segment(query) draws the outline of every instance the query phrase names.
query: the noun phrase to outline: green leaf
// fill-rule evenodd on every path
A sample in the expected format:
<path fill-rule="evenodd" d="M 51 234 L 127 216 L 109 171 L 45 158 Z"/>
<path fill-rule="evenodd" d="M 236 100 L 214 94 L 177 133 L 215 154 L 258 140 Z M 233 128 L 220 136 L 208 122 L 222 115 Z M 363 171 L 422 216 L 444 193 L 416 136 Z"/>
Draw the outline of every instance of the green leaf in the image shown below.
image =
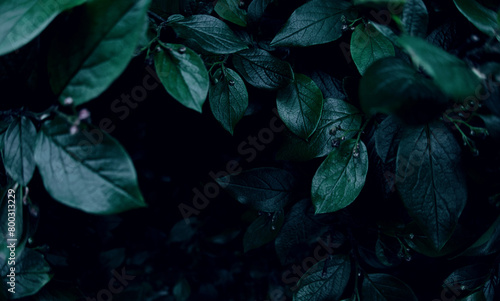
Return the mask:
<path fill-rule="evenodd" d="M 336 40 L 342 36 L 342 28 L 347 19 L 354 19 L 355 15 L 350 9 L 352 6 L 350 2 L 345 0 L 313 0 L 303 5 L 294 11 L 284 26 L 271 42 L 271 46 L 309 46 L 331 42 Z"/>
<path fill-rule="evenodd" d="M 465 176 L 459 164 L 460 160 L 461 150 L 452 133 L 440 122 L 434 122 L 424 126 L 406 129 L 403 133 L 397 156 L 396 168 L 397 172 L 396 186 L 409 213 L 432 242 L 434 247 L 439 251 L 452 236 L 467 199 L 467 189 Z"/>
<path fill-rule="evenodd" d="M 322 71 L 316 70 L 310 76 L 313 81 L 317 84 L 321 91 L 325 99 L 330 98 L 341 100 L 345 100 L 347 98 L 343 89 L 342 81 Z"/>
<path fill-rule="evenodd" d="M 44 286 L 49 282 L 52 277 L 49 264 L 46 262 L 43 255 L 35 250 L 26 248 L 17 256 L 15 263 L 15 269 L 16 279 L 15 294 L 8 293 L 12 299 L 17 299 L 34 295 Z M 2 275 L 6 275 L 11 271 L 7 271 L 11 266 L 6 264 L 2 271 Z"/>
<path fill-rule="evenodd" d="M 422 0 L 407 0 L 404 6 L 401 18 L 402 23 L 407 33 L 412 36 L 416 36 L 425 37 L 427 32 L 427 27 L 429 22 L 429 18 L 427 8 Z"/>
<path fill-rule="evenodd" d="M 500 250 L 500 216 L 495 221 L 481 237 L 472 245 L 465 250 L 461 255 L 470 256 L 485 256 L 493 254 Z"/>
<path fill-rule="evenodd" d="M 61 118 L 57 118 L 44 125 L 39 133 L 35 149 L 35 159 L 46 189 L 53 198 L 62 203 L 89 213 L 104 214 L 112 214 L 122 212 L 130 209 L 142 207 L 146 205 L 140 192 L 137 182 L 137 178 L 133 163 L 121 145 L 111 137 L 99 129 L 92 127 L 84 128 L 75 134 L 69 134 L 69 124 Z"/>
<path fill-rule="evenodd" d="M 408 301 L 416 301 L 418 300 L 411 288 L 405 283 L 396 277 L 386 274 L 369 274 L 364 277 L 362 288 L 362 300 L 371 301 L 399 301 L 403 300 Z"/>
<path fill-rule="evenodd" d="M 483 291 L 481 290 L 478 291 L 464 298 L 458 299 L 461 301 L 487 301 L 487 300 Z M 492 299 L 487 299 L 490 300 L 494 300 Z"/>
<path fill-rule="evenodd" d="M 321 92 L 315 83 L 308 77 L 302 74 L 295 74 L 295 80 L 288 86 L 278 91 L 277 96 L 277 109 L 280 117 L 287 127 L 296 135 L 304 139 L 308 139 L 316 129 L 319 123 L 321 117 L 323 104 L 323 97 Z"/>
<path fill-rule="evenodd" d="M 376 28 L 369 24 L 365 26 L 364 24 L 359 24 L 356 28 L 351 37 L 351 55 L 361 75 L 363 75 L 368 67 L 376 61 L 382 58 L 387 57 L 394 56 L 395 52 L 393 44 L 376 29 Z"/>
<path fill-rule="evenodd" d="M 368 169 L 368 155 L 366 147 L 362 141 L 357 142 L 353 139 L 342 143 L 339 148 L 332 151 L 320 166 L 316 172 L 312 181 L 312 201 L 315 206 L 317 214 L 333 212 L 343 209 L 354 201 L 359 194 L 364 185 Z"/>
<path fill-rule="evenodd" d="M 328 155 L 331 151 L 335 149 L 334 145 L 340 143 L 342 138 L 349 139 L 353 137 L 361 126 L 362 117 L 360 112 L 353 106 L 342 100 L 330 98 L 325 100 L 322 115 L 318 127 L 311 137 L 306 141 L 291 133 L 287 133 L 282 146 L 277 155 L 278 159 L 288 160 L 306 161 L 318 157 L 322 157 Z"/>
<path fill-rule="evenodd" d="M 291 193 L 294 183 L 294 176 L 285 170 L 274 168 L 258 168 L 246 171 L 236 175 L 230 175 L 216 179 L 218 183 L 234 198 L 241 203 L 249 206 L 256 210 L 266 212 L 275 212 L 280 210 L 291 200 Z"/>
<path fill-rule="evenodd" d="M 305 246 L 317 248 L 319 244 L 323 251 L 324 256 L 334 253 L 334 245 L 340 246 L 343 242 L 344 237 L 338 237 L 342 235 L 324 237 L 324 233 L 328 230 L 325 224 L 321 223 L 321 215 L 314 215 L 314 211 L 310 199 L 303 199 L 292 206 L 285 219 L 285 221 L 278 236 L 275 241 L 275 247 L 278 258 L 283 266 L 299 262 L 311 254 L 309 248 L 303 248 Z M 317 260 L 322 259 L 318 256 Z M 297 276 L 296 281 L 300 280 Z"/>
<path fill-rule="evenodd" d="M 48 0 L 44 1 L 32 0 L 23 0 L 19 1 L 11 0 L 4 0 L 0 2 L 0 20 L 2 20 L 2 25 L 0 28 L 0 56 L 22 47 L 41 33 L 51 22 L 58 14 L 73 7 L 83 4 L 87 0 L 74 0 L 66 1 Z"/>
<path fill-rule="evenodd" d="M 405 239 L 407 246 L 417 252 L 426 256 L 434 258 L 451 255 L 456 252 L 465 248 L 469 242 L 468 239 L 463 239 L 466 237 L 467 233 L 460 224 L 458 224 L 452 236 L 444 246 L 444 247 L 438 250 L 434 245 L 432 238 L 426 235 L 422 230 L 415 222 L 412 222 L 407 225 L 406 231 L 409 233 Z"/>
<path fill-rule="evenodd" d="M 188 301 L 191 294 L 191 288 L 188 281 L 184 278 L 183 278 L 177 282 L 173 289 L 173 294 L 175 298 L 176 301 Z"/>
<path fill-rule="evenodd" d="M 350 277 L 351 267 L 349 257 L 342 255 L 333 255 L 317 263 L 306 272 L 301 278 L 298 284 L 299 288 L 298 290 L 293 296 L 293 301 L 312 300 L 316 301 L 331 300 L 338 300 L 342 295 L 346 287 Z"/>
<path fill-rule="evenodd" d="M 35 144 L 37 134 L 36 129 L 31 120 L 23 116 L 20 117 L 12 123 L 11 123 L 4 136 L 3 145 L 3 161 L 7 172 L 12 179 L 23 186 L 27 186 L 33 175 L 36 167 L 34 159 L 34 142 Z"/>
<path fill-rule="evenodd" d="M 460 100 L 468 96 L 474 95 L 476 88 L 480 86 L 480 81 L 478 77 L 463 61 L 441 49 L 431 44 L 420 38 L 408 36 L 404 36 L 399 39 L 399 43 L 408 53 L 416 65 L 421 66 L 428 75 L 432 77 L 437 86 L 448 96 Z"/>
<path fill-rule="evenodd" d="M 265 11 L 269 4 L 273 2 L 275 0 L 254 0 L 249 4 L 248 9 L 248 16 L 250 20 L 256 21 L 260 19 L 263 15 Z"/>
<path fill-rule="evenodd" d="M 375 148 L 377 155 L 381 158 L 383 162 L 387 162 L 390 158 L 390 156 L 398 146 L 400 141 L 400 137 L 401 123 L 397 118 L 392 115 L 385 118 L 380 124 L 377 128 L 374 135 L 375 143 Z"/>
<path fill-rule="evenodd" d="M 232 58 L 233 64 L 235 68 L 249 84 L 255 87 L 265 89 L 276 89 L 284 87 L 291 83 L 294 79 L 294 75 L 291 67 L 289 63 L 276 58 L 266 51 L 258 48 L 251 48 L 253 49 L 244 50 L 235 54 Z"/>
<path fill-rule="evenodd" d="M 124 71 L 132 57 L 139 40 L 144 33 L 147 9 L 151 0 L 125 0 L 121 1 L 105 0 L 92 0 L 72 14 L 68 24 L 59 30 L 59 34 L 53 43 L 49 53 L 48 62 L 48 68 L 50 83 L 54 92 L 58 95 L 61 103 L 68 97 L 72 97 L 74 105 L 80 105 L 98 96 L 109 87 L 114 80 Z"/>
<path fill-rule="evenodd" d="M 228 54 L 237 52 L 248 48 L 243 41 L 240 40 L 223 21 L 208 15 L 195 15 L 182 20 L 178 20 L 170 24 L 178 36 L 186 40 L 187 43 L 197 50 L 199 49 L 210 53 L 219 54 Z"/>
<path fill-rule="evenodd" d="M 270 242 L 275 239 L 284 223 L 284 214 L 283 210 L 279 210 L 281 211 L 276 212 L 271 215 L 263 214 L 256 219 L 248 228 L 245 233 L 243 238 L 244 252 L 248 252 L 249 251 L 260 247 Z"/>
<path fill-rule="evenodd" d="M 222 69 L 217 70 L 214 77 L 217 81 L 217 83 L 211 85 L 209 91 L 209 100 L 211 109 L 214 116 L 226 130 L 233 134 L 234 128 L 244 115 L 245 112 L 248 106 L 248 93 L 244 83 L 240 76 L 234 71 L 228 68 L 223 67 Z"/>
<path fill-rule="evenodd" d="M 468 295 L 484 286 L 490 277 L 490 266 L 486 264 L 475 264 L 462 267 L 454 271 L 445 279 L 443 287 L 460 288 L 461 294 Z"/>
<path fill-rule="evenodd" d="M 362 78 L 359 87 L 359 95 L 361 107 L 367 114 L 384 113 L 388 114 L 397 113 L 402 114 L 408 111 L 413 107 L 427 105 L 433 99 L 438 99 L 438 101 L 444 101 L 442 94 L 432 81 L 422 75 L 400 58 L 385 58 L 376 62 L 369 67 Z"/>
<path fill-rule="evenodd" d="M 156 71 L 160 80 L 168 93 L 183 105 L 198 112 L 202 113 L 202 107 L 206 99 L 209 88 L 209 76 L 203 61 L 194 51 L 180 44 L 162 44 L 162 50 L 156 53 L 154 58 Z"/>
<path fill-rule="evenodd" d="M 354 0 L 354 4 L 356 5 L 373 4 L 404 4 L 404 3 L 409 0 Z"/>
<path fill-rule="evenodd" d="M 493 11 L 485 7 L 476 1 L 474 0 L 454 0 L 454 2 L 459 11 L 475 26 L 481 31 L 486 34 L 493 37 L 497 35 L 497 31 L 499 27 L 499 23 L 497 21 L 497 14 Z"/>
<path fill-rule="evenodd" d="M 220 16 L 224 19 L 228 21 L 241 26 L 246 27 L 247 23 L 247 12 L 239 7 L 240 0 L 218 0 L 216 4 L 214 9 L 217 13 Z"/>

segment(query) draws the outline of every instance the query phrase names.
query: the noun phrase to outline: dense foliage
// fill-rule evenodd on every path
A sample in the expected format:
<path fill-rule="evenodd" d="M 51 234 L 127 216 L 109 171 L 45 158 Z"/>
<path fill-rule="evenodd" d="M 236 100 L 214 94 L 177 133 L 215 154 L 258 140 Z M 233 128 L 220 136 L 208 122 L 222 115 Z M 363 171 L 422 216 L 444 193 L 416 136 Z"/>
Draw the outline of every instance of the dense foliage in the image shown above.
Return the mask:
<path fill-rule="evenodd" d="M 0 107 L 0 147 L 2 156 L 0 216 L 1 299 L 50 300 L 214 300 L 498 300 L 500 293 L 500 28 L 500 5 L 492 0 L 310 0 L 197 1 L 191 0 L 4 0 L 0 2 L 0 86 L 4 94 Z M 8 234 L 16 230 L 16 294 L 8 293 L 9 253 Z M 7 223 L 15 215 L 15 226 Z"/>

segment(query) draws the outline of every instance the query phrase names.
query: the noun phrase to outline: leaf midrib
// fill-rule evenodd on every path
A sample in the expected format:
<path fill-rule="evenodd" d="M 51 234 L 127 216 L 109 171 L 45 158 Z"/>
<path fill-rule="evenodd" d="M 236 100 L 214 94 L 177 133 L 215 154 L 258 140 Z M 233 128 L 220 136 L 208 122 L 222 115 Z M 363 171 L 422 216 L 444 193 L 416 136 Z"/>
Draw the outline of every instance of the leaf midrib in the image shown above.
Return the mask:
<path fill-rule="evenodd" d="M 69 151 L 52 136 L 44 132 L 44 136 L 55 145 L 57 146 L 57 149 L 61 150 L 69 157 L 74 161 L 87 169 L 91 172 L 96 175 L 107 183 L 108 183 L 113 187 L 121 194 L 127 196 L 127 198 L 131 200 L 135 203 L 139 205 L 143 205 L 142 202 L 135 197 L 130 193 L 119 186 L 110 179 L 95 170 L 83 161 L 77 159 L 76 155 Z"/>

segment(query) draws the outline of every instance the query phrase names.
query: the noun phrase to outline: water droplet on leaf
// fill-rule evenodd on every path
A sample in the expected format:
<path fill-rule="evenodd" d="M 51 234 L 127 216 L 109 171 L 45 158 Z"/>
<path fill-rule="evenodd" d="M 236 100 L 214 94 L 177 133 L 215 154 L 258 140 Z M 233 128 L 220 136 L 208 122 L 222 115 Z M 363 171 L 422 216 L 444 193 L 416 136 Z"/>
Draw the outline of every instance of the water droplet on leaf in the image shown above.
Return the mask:
<path fill-rule="evenodd" d="M 410 233 L 409 236 L 410 239 L 414 239 L 415 235 L 412 233 Z"/>
<path fill-rule="evenodd" d="M 178 52 L 182 54 L 186 52 L 186 47 L 180 47 L 178 50 Z"/>
<path fill-rule="evenodd" d="M 230 80 L 229 83 L 230 86 L 234 86 L 235 84 L 236 83 L 232 80 Z"/>
<path fill-rule="evenodd" d="M 344 31 L 346 31 L 350 28 L 348 26 L 344 24 L 344 26 L 343 24 L 341 30 Z"/>

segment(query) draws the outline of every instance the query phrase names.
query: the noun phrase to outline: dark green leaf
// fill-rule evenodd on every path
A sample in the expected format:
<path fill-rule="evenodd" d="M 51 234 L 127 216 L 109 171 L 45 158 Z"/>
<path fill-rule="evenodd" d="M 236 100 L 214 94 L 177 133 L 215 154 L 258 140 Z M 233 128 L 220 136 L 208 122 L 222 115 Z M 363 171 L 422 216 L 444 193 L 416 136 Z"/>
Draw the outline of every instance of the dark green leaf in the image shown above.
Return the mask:
<path fill-rule="evenodd" d="M 483 291 L 480 290 L 464 298 L 458 299 L 461 301 L 487 301 L 487 300 Z"/>
<path fill-rule="evenodd" d="M 286 265 L 302 261 L 306 257 L 311 255 L 304 246 L 314 245 L 316 249 L 319 245 L 326 253 L 333 254 L 333 249 L 327 245 L 342 244 L 342 237 L 331 237 L 322 242 L 318 240 L 328 229 L 320 223 L 319 216 L 315 215 L 311 203 L 309 199 L 303 199 L 292 206 L 287 216 L 279 234 L 275 241 L 275 250 L 282 265 Z M 296 277 L 297 282 L 300 279 Z"/>
<path fill-rule="evenodd" d="M 178 20 L 170 24 L 179 37 L 183 38 L 193 47 L 197 50 L 203 50 L 210 53 L 221 54 L 230 54 L 248 48 L 231 30 L 223 21 L 208 15 L 194 15 L 194 16 L 180 20 Z"/>
<path fill-rule="evenodd" d="M 248 11 L 248 16 L 251 20 L 256 21 L 262 17 L 267 7 L 270 3 L 274 1 L 275 0 L 254 0 L 249 4 Z"/>
<path fill-rule="evenodd" d="M 264 214 L 260 216 L 250 225 L 246 231 L 243 239 L 244 251 L 245 252 L 258 248 L 266 244 L 275 239 L 284 223 L 284 214 L 283 210 L 274 213 Z"/>
<path fill-rule="evenodd" d="M 241 203 L 249 206 L 256 210 L 266 212 L 275 212 L 280 210 L 291 200 L 291 193 L 294 182 L 294 176 L 285 170 L 274 168 L 258 168 L 246 171 L 238 175 L 230 175 L 217 179 L 218 184 L 226 189 L 229 194 Z"/>
<path fill-rule="evenodd" d="M 404 8 L 401 16 L 401 20 L 405 29 L 408 34 L 412 36 L 416 36 L 425 37 L 427 32 L 427 28 L 429 20 L 427 9 L 423 1 L 421 0 L 407 0 L 404 6 Z"/>
<path fill-rule="evenodd" d="M 399 301 L 403 300 L 408 301 L 416 301 L 418 300 L 411 288 L 401 280 L 393 276 L 386 274 L 367 274 L 363 281 L 362 288 L 362 300 L 371 301 Z"/>
<path fill-rule="evenodd" d="M 500 216 L 495 221 L 482 236 L 462 254 L 466 256 L 486 256 L 498 252 L 500 249 Z"/>
<path fill-rule="evenodd" d="M 266 89 L 277 89 L 286 86 L 292 82 L 295 76 L 289 63 L 276 58 L 263 49 L 253 48 L 236 53 L 232 58 L 234 66 L 244 79 L 254 87 Z"/>
<path fill-rule="evenodd" d="M 13 0 L 4 0 L 0 2 L 0 20 L 2 20 L 2 25 L 0 28 L 0 56 L 19 48 L 26 44 L 41 33 L 51 22 L 58 14 L 73 7 L 83 4 L 87 0 L 74 0 L 66 1 L 48 0 L 44 1 L 32 0 L 23 0 L 19 1 Z"/>
<path fill-rule="evenodd" d="M 363 75 L 368 67 L 376 61 L 382 58 L 387 57 L 394 56 L 395 52 L 394 47 L 390 41 L 379 32 L 376 28 L 369 24 L 368 25 L 360 24 L 356 28 L 351 37 L 351 55 L 361 75 Z"/>
<path fill-rule="evenodd" d="M 442 102 L 444 98 L 432 81 L 423 76 L 401 59 L 397 58 L 386 58 L 376 62 L 370 66 L 361 80 L 359 88 L 359 96 L 362 109 L 368 114 L 383 113 L 389 114 L 396 113 L 403 115 L 415 106 L 425 106 L 430 104 L 434 98 L 438 102 Z"/>
<path fill-rule="evenodd" d="M 342 81 L 322 71 L 317 70 L 310 74 L 310 78 L 315 82 L 321 91 L 325 99 L 329 98 L 333 98 L 339 100 L 343 100 L 347 98 L 343 90 Z"/>
<path fill-rule="evenodd" d="M 191 290 L 190 286 L 188 282 L 185 278 L 182 278 L 181 280 L 177 282 L 173 289 L 173 294 L 175 298 L 176 301 L 188 301 L 191 294 Z"/>
<path fill-rule="evenodd" d="M 13 180 L 23 186 L 27 186 L 31 179 L 35 170 L 35 164 L 33 152 L 37 134 L 36 129 L 31 120 L 23 116 L 12 122 L 5 133 L 3 143 L 3 161 L 7 172 Z"/>
<path fill-rule="evenodd" d="M 58 201 L 69 206 L 91 213 L 102 214 L 112 214 L 135 208 L 144 207 L 145 203 L 138 187 L 136 173 L 132 161 L 119 143 L 102 131 L 94 127 L 84 128 L 75 134 L 69 134 L 69 124 L 60 117 L 46 123 L 38 134 L 35 150 L 35 160 L 39 169 L 45 187 L 51 196 Z"/>
<path fill-rule="evenodd" d="M 44 256 L 40 253 L 34 250 L 26 248 L 21 253 L 17 253 L 18 257 L 16 260 L 15 269 L 16 279 L 15 294 L 8 293 L 13 299 L 17 299 L 34 295 L 44 286 L 49 282 L 52 277 L 49 264 L 45 261 Z M 7 269 L 12 266 L 5 265 L 1 275 L 8 275 Z"/>
<path fill-rule="evenodd" d="M 463 249 L 467 246 L 468 240 L 464 238 L 466 233 L 463 229 L 460 224 L 458 224 L 452 236 L 444 246 L 444 247 L 439 250 L 435 247 L 431 237 L 428 237 L 418 226 L 415 222 L 411 222 L 407 227 L 408 234 L 405 240 L 406 244 L 412 249 L 419 253 L 429 257 L 435 258 L 449 255 Z"/>
<path fill-rule="evenodd" d="M 447 277 L 444 282 L 445 287 L 455 288 L 459 288 L 461 294 L 470 294 L 474 291 L 482 287 L 490 277 L 490 269 L 489 265 L 483 264 L 475 264 L 463 267 L 456 270 Z"/>
<path fill-rule="evenodd" d="M 379 236 L 376 242 L 375 247 L 375 253 L 377 258 L 384 266 L 391 267 L 401 262 L 401 258 L 398 257 L 398 253 L 401 252 L 401 246 L 400 242 L 396 239 L 391 237 L 383 238 Z"/>
<path fill-rule="evenodd" d="M 111 85 L 114 80 L 124 71 L 132 57 L 139 40 L 145 29 L 146 13 L 151 0 L 125 0 L 121 1 L 107 0 L 94 1 L 89 2 L 73 14 L 69 22 L 59 33 L 53 44 L 49 54 L 48 64 L 50 83 L 54 92 L 58 95 L 62 104 L 66 98 L 71 97 L 75 105 L 80 105 L 98 96 Z"/>
<path fill-rule="evenodd" d="M 439 86 L 444 93 L 450 97 L 457 99 L 461 99 L 474 94 L 476 89 L 480 85 L 480 81 L 478 77 L 463 61 L 441 49 L 431 44 L 420 38 L 408 36 L 404 36 L 399 39 L 399 43 L 408 53 L 416 65 L 421 66 L 428 75 L 432 77 L 437 86 Z"/>
<path fill-rule="evenodd" d="M 354 4 L 356 5 L 373 4 L 404 4 L 404 3 L 409 0 L 354 0 Z"/>
<path fill-rule="evenodd" d="M 203 61 L 194 51 L 180 44 L 162 44 L 162 50 L 156 53 L 154 58 L 157 74 L 168 93 L 174 97 L 178 101 L 185 106 L 201 113 L 203 105 L 206 99 L 209 88 L 209 77 Z"/>
<path fill-rule="evenodd" d="M 459 11 L 475 26 L 481 31 L 486 34 L 493 37 L 497 35 L 499 25 L 497 21 L 497 14 L 493 11 L 485 7 L 479 3 L 475 0 L 454 0 L 454 2 Z"/>
<path fill-rule="evenodd" d="M 325 100 L 322 115 L 318 127 L 311 137 L 306 141 L 291 133 L 287 133 L 282 148 L 278 151 L 278 159 L 303 161 L 328 155 L 342 139 L 349 139 L 356 135 L 356 131 L 361 127 L 361 113 L 353 106 L 342 100 L 330 98 Z"/>
<path fill-rule="evenodd" d="M 295 80 L 288 86 L 278 91 L 277 96 L 277 107 L 279 115 L 287 127 L 296 135 L 304 139 L 308 139 L 316 129 L 319 123 L 321 117 L 323 104 L 323 97 L 321 92 L 315 83 L 308 77 L 302 74 L 295 74 Z"/>
<path fill-rule="evenodd" d="M 220 16 L 224 19 L 235 24 L 245 27 L 247 24 L 247 12 L 239 7 L 240 0 L 218 0 L 216 4 L 214 9 L 217 13 Z"/>
<path fill-rule="evenodd" d="M 298 284 L 299 288 L 293 297 L 293 301 L 312 300 L 317 301 L 338 300 L 342 295 L 346 287 L 350 277 L 351 267 L 349 257 L 341 255 L 333 255 L 317 263 L 306 272 L 301 278 Z"/>
<path fill-rule="evenodd" d="M 352 5 L 349 1 L 343 0 L 313 0 L 296 9 L 281 30 L 271 42 L 271 46 L 309 46 L 331 42 L 336 40 L 341 37 L 343 24 L 345 26 L 346 19 L 350 19 L 355 17 L 353 13 L 350 9 Z"/>
<path fill-rule="evenodd" d="M 406 129 L 403 133 L 397 156 L 397 175 L 396 184 L 407 210 L 431 241 L 437 250 L 441 250 L 453 233 L 467 200 L 467 189 L 465 176 L 459 164 L 460 160 L 461 150 L 452 133 L 440 122 L 434 122 L 424 126 Z"/>
<path fill-rule="evenodd" d="M 316 213 L 325 213 L 334 212 L 344 208 L 353 202 L 359 194 L 364 185 L 366 176 L 368 169 L 368 155 L 366 147 L 362 141 L 356 142 L 354 139 L 343 142 L 340 147 L 332 151 L 318 169 L 312 181 L 312 201 L 316 209 Z"/>
<path fill-rule="evenodd" d="M 375 149 L 378 155 L 382 160 L 383 162 L 387 162 L 390 158 L 390 154 L 396 149 L 399 144 L 400 139 L 399 134 L 401 127 L 401 123 L 396 117 L 392 116 L 387 116 L 384 120 L 378 127 L 374 135 L 375 141 Z"/>
<path fill-rule="evenodd" d="M 397 41 L 399 37 L 394 32 L 392 28 L 387 25 L 377 23 L 369 21 L 368 23 L 375 28 L 390 41 L 395 45 L 398 45 Z"/>
<path fill-rule="evenodd" d="M 211 85 L 209 91 L 209 100 L 211 109 L 214 116 L 226 130 L 233 134 L 234 128 L 244 115 L 245 112 L 248 106 L 248 93 L 244 83 L 240 76 L 233 70 L 223 67 L 225 68 L 217 70 L 214 77 L 217 81 L 217 83 Z"/>

